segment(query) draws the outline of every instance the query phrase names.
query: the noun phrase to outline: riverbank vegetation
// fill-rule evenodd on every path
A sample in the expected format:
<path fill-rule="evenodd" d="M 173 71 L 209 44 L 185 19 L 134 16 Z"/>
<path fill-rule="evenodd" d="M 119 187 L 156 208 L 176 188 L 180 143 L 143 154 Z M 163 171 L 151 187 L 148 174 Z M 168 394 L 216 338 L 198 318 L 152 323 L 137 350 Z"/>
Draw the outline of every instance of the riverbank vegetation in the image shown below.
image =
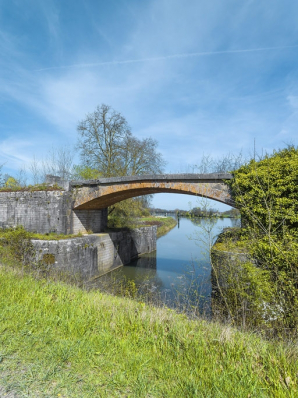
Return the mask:
<path fill-rule="evenodd" d="M 179 216 L 190 218 L 235 218 L 240 219 L 240 211 L 237 209 L 233 209 L 222 212 L 216 209 L 206 206 L 204 207 L 196 207 L 192 209 L 189 211 L 179 211 Z"/>
<path fill-rule="evenodd" d="M 211 208 L 207 206 L 202 206 L 200 207 L 195 207 L 188 211 L 179 209 L 174 210 L 170 210 L 155 208 L 149 208 L 150 214 L 158 216 L 159 215 L 172 215 L 177 217 L 196 218 L 235 218 L 240 219 L 240 213 L 238 209 L 232 209 L 224 211 L 220 211 L 217 209 Z"/>
<path fill-rule="evenodd" d="M 234 176 L 233 180 L 227 181 L 232 190 L 235 205 L 241 212 L 242 229 L 231 231 L 216 244 L 215 250 L 225 249 L 231 252 L 239 252 L 239 248 L 248 255 L 245 262 L 233 260 L 223 261 L 219 271 L 222 277 L 225 269 L 223 296 L 223 304 L 231 322 L 237 324 L 244 324 L 269 330 L 280 335 L 286 334 L 297 337 L 298 315 L 298 191 L 297 177 L 298 173 L 298 149 L 291 146 L 285 149 L 274 152 L 272 156 L 266 155 L 259 161 L 253 160 L 233 172 Z"/>
<path fill-rule="evenodd" d="M 148 217 L 144 217 L 141 219 L 139 219 L 139 225 L 141 226 L 145 226 L 156 225 L 157 227 L 157 238 L 161 238 L 160 237 L 165 235 L 172 229 L 177 225 L 177 221 L 172 217 L 165 217 L 152 216 Z"/>
<path fill-rule="evenodd" d="M 263 340 L 255 334 L 241 332 L 231 327 L 201 320 L 193 321 L 168 309 L 155 308 L 124 298 L 113 297 L 96 291 L 87 292 L 58 282 L 54 283 L 48 280 L 39 280 L 14 269 L 1 266 L 0 271 L 0 382 L 5 388 L 30 397 L 118 397 L 122 396 L 157 397 L 233 396 L 254 397 L 293 397 L 297 395 L 297 346 Z"/>

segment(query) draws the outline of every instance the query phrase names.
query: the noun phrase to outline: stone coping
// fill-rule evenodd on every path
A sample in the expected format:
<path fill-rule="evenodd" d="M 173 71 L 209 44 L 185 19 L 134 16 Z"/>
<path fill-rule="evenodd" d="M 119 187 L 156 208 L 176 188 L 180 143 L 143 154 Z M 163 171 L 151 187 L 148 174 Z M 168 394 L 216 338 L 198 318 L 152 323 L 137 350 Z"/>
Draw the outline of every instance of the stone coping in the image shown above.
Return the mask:
<path fill-rule="evenodd" d="M 80 186 L 101 185 L 113 184 L 130 182 L 149 181 L 156 182 L 161 181 L 165 181 L 169 182 L 174 181 L 179 181 L 212 182 L 219 182 L 223 180 L 229 180 L 233 178 L 232 174 L 226 173 L 210 173 L 208 174 L 167 174 L 145 175 L 126 176 L 120 177 L 116 177 L 88 180 L 70 181 L 70 187 Z"/>

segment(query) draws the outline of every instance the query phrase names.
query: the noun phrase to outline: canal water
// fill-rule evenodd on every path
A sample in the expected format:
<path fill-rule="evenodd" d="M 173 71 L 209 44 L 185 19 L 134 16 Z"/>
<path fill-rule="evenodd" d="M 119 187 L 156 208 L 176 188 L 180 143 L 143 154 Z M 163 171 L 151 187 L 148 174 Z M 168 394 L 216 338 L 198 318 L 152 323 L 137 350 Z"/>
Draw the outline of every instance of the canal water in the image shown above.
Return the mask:
<path fill-rule="evenodd" d="M 215 241 L 216 237 L 224 228 L 233 226 L 240 220 L 232 219 L 214 219 L 200 218 L 194 219 L 180 218 L 177 226 L 164 236 L 158 239 L 156 252 L 145 255 L 127 265 L 117 269 L 94 281 L 92 288 L 98 288 L 115 294 L 138 298 L 146 302 L 152 302 L 156 304 L 164 304 L 171 308 L 177 308 L 187 312 L 210 313 L 211 291 L 211 268 L 208 247 L 210 242 Z"/>

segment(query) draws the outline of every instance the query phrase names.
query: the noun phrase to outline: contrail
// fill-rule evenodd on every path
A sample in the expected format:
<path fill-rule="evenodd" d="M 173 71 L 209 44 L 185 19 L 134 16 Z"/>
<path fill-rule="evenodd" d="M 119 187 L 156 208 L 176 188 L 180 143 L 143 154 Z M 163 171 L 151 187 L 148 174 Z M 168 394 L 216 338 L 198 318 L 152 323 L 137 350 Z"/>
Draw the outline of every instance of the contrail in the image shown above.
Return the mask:
<path fill-rule="evenodd" d="M 298 44 L 296 45 L 276 47 L 269 47 L 249 49 L 231 50 L 216 51 L 204 52 L 197 52 L 176 54 L 164 56 L 159 56 L 155 57 L 134 59 L 113 61 L 107 61 L 95 63 L 91 63 L 56 66 L 38 69 L 34 70 L 38 72 L 41 71 L 59 69 L 78 68 L 93 67 L 109 65 L 119 65 L 137 63 L 141 63 L 149 61 L 156 61 L 180 58 L 199 57 L 226 54 L 244 53 L 265 51 L 280 50 L 292 48 L 297 48 Z"/>

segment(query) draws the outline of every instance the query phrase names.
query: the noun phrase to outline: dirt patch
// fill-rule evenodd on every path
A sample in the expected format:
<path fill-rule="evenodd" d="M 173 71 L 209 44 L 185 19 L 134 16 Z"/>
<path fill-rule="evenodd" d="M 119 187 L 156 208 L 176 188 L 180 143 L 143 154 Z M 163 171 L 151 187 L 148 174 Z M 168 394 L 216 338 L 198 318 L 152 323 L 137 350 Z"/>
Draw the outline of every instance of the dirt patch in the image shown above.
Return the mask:
<path fill-rule="evenodd" d="M 17 396 L 14 392 L 10 391 L 11 392 L 6 392 L 6 390 L 2 387 L 0 385 L 0 398 L 19 398 L 19 396 Z"/>

